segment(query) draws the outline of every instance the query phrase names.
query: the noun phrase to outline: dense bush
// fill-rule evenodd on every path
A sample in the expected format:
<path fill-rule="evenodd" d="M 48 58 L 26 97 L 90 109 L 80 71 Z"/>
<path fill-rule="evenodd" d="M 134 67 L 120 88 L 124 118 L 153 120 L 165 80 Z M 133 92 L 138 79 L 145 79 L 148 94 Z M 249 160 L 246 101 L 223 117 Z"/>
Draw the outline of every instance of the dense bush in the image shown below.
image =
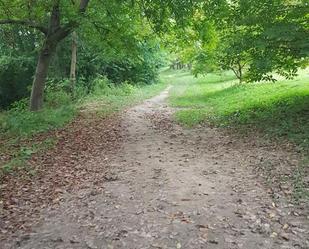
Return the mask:
<path fill-rule="evenodd" d="M 42 111 L 34 113 L 29 111 L 28 108 L 29 99 L 25 98 L 16 102 L 12 104 L 12 106 L 9 111 L 1 113 L 0 118 L 0 129 L 1 133 L 7 133 L 11 135 L 15 135 L 19 136 L 30 135 L 41 132 L 58 127 L 60 127 L 71 120 L 75 116 L 77 112 L 76 106 L 71 104 L 67 105 L 60 105 L 59 103 L 55 103 L 54 101 L 50 103 L 46 103 L 46 107 Z M 55 94 L 63 97 L 64 93 L 60 91 Z M 52 105 L 56 105 L 59 107 L 56 108 Z"/>
<path fill-rule="evenodd" d="M 98 52 L 94 53 L 84 46 L 80 46 L 78 50 L 77 75 L 77 81 L 74 96 L 78 99 L 92 92 L 101 91 L 110 91 L 112 88 L 111 82 L 116 85 L 125 84 L 125 88 L 129 89 L 135 84 L 151 84 L 157 80 L 158 76 L 158 69 L 163 65 L 160 49 L 158 46 L 145 43 L 139 45 L 132 54 L 117 56 L 106 55 L 102 52 Z M 6 109 L 14 102 L 30 96 L 30 87 L 35 69 L 35 59 L 33 55 L 29 56 L 11 56 L 10 55 L 0 57 L 0 109 Z M 45 99 L 49 104 L 45 105 L 59 106 L 61 103 L 68 104 L 69 98 L 68 99 L 69 85 L 68 79 L 70 64 L 70 42 L 66 39 L 58 48 L 50 66 L 46 90 Z M 107 88 L 102 86 L 103 82 L 110 85 Z"/>
<path fill-rule="evenodd" d="M 116 96 L 126 96 L 132 94 L 132 93 L 136 87 L 131 84 L 127 82 L 123 82 L 121 85 L 117 85 L 113 83 L 105 76 L 103 76 L 99 75 L 98 77 L 93 80 L 92 84 L 93 88 L 92 87 L 91 95 L 100 96 L 104 95 L 105 96 L 115 95 Z"/>
<path fill-rule="evenodd" d="M 105 73 L 110 80 L 115 83 L 118 84 L 123 82 L 140 83 L 150 84 L 157 80 L 158 74 L 158 70 L 162 63 L 153 58 L 146 60 L 136 61 L 125 60 L 118 62 L 114 62 L 106 65 L 104 69 Z"/>
<path fill-rule="evenodd" d="M 91 88 L 90 80 L 94 79 L 98 75 L 104 75 L 115 84 L 121 84 L 125 82 L 129 82 L 132 84 L 138 84 L 142 83 L 147 84 L 151 84 L 157 80 L 159 68 L 164 64 L 164 57 L 160 48 L 157 44 L 150 45 L 145 42 L 135 47 L 131 54 L 127 54 L 116 56 L 94 54 L 87 50 L 81 48 L 81 52 L 79 56 L 79 62 L 78 67 L 79 75 L 85 78 L 88 82 L 87 86 Z"/>
<path fill-rule="evenodd" d="M 1 56 L 0 59 L 0 109 L 9 107 L 13 102 L 29 96 L 30 92 L 29 87 L 32 82 L 33 73 L 35 69 L 35 62 L 34 58 L 28 57 L 23 57 L 21 56 L 17 57 L 5 56 Z"/>

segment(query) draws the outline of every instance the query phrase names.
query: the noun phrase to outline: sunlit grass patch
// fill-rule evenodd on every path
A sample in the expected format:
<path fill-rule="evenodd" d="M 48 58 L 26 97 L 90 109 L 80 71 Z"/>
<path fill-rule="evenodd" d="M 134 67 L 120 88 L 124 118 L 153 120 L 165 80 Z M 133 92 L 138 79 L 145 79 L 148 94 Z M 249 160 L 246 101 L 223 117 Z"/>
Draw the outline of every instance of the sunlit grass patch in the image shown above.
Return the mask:
<path fill-rule="evenodd" d="M 233 78 L 227 78 L 227 75 L 210 75 L 197 79 L 192 76 L 178 77 L 173 77 L 176 82 L 171 92 L 170 102 L 172 106 L 176 107 L 185 108 L 176 112 L 175 116 L 177 121 L 185 125 L 190 126 L 206 122 L 216 126 L 237 128 L 243 130 L 257 129 L 272 137 L 285 137 L 304 148 L 309 148 L 309 82 L 307 73 L 306 72 L 293 80 L 283 80 L 273 83 L 266 82 L 258 83 L 252 83 L 239 85 Z"/>

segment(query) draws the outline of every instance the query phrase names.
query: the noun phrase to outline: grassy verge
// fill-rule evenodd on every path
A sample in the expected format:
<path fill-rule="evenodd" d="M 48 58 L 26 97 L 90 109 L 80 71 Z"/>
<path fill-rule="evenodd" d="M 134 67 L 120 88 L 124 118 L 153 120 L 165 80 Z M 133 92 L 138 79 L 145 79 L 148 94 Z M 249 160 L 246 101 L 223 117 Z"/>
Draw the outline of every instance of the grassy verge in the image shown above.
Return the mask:
<path fill-rule="evenodd" d="M 54 108 L 46 108 L 41 111 L 36 113 L 30 112 L 26 110 L 11 110 L 5 113 L 2 113 L 0 117 L 1 128 L 1 134 L 7 137 L 15 138 L 20 137 L 30 137 L 33 135 L 46 131 L 64 126 L 66 124 L 75 117 L 77 113 L 77 109 L 75 105 L 71 104 L 70 105 Z"/>
<path fill-rule="evenodd" d="M 190 127 L 203 123 L 214 126 L 228 128 L 232 129 L 238 133 L 246 133 L 248 134 L 258 132 L 266 138 L 274 139 L 280 142 L 288 141 L 297 146 L 298 150 L 303 152 L 305 159 L 294 172 L 290 179 L 294 187 L 296 199 L 300 199 L 309 195 L 308 180 L 305 179 L 309 171 L 309 76 L 309 71 L 302 71 L 298 77 L 292 80 L 280 80 L 274 83 L 264 82 L 239 85 L 236 80 L 230 72 L 226 72 L 221 74 L 210 74 L 204 77 L 195 78 L 188 73 L 183 72 L 179 73 L 171 73 L 163 75 L 164 79 L 175 83 L 171 91 L 170 102 L 172 106 L 179 109 L 175 115 L 176 120 L 185 126 Z"/>
<path fill-rule="evenodd" d="M 162 81 L 158 82 L 159 83 L 149 85 L 133 86 L 125 84 L 121 86 L 117 87 L 110 87 L 106 90 L 105 86 L 101 89 L 97 89 L 93 94 L 88 96 L 80 105 L 81 110 L 86 110 L 86 112 L 95 112 L 99 115 L 103 116 L 107 116 L 111 114 L 122 110 L 128 107 L 138 103 L 146 99 L 156 95 L 160 92 L 166 87 L 166 83 Z"/>
<path fill-rule="evenodd" d="M 213 74 L 197 79 L 188 74 L 176 75 L 172 75 L 172 80 L 176 82 L 171 92 L 170 102 L 175 107 L 184 108 L 176 113 L 176 119 L 181 123 L 188 126 L 193 126 L 200 123 L 207 122 L 213 125 L 224 127 L 232 127 L 237 128 L 242 131 L 257 129 L 266 135 L 275 138 L 283 137 L 288 139 L 302 148 L 308 150 L 309 146 L 309 74 L 304 71 L 300 76 L 293 80 L 281 80 L 275 83 L 255 83 L 238 85 L 236 80 L 232 78 L 231 73 Z"/>
<path fill-rule="evenodd" d="M 127 84 L 116 86 L 107 83 L 106 79 L 102 79 L 97 88 L 90 94 L 76 102 L 72 103 L 69 96 L 62 92 L 53 92 L 47 95 L 46 107 L 42 111 L 35 113 L 27 111 L 26 102 L 21 101 L 9 111 L 0 113 L 0 157 L 1 161 L 0 166 L 0 176 L 15 169 L 26 166 L 27 160 L 35 153 L 42 153 L 47 149 L 52 147 L 57 141 L 47 136 L 41 136 L 49 131 L 63 127 L 70 123 L 81 111 L 86 117 L 89 112 L 93 118 L 93 113 L 101 117 L 105 117 L 143 100 L 151 97 L 163 90 L 166 85 L 162 82 L 156 84 L 135 86 Z"/>

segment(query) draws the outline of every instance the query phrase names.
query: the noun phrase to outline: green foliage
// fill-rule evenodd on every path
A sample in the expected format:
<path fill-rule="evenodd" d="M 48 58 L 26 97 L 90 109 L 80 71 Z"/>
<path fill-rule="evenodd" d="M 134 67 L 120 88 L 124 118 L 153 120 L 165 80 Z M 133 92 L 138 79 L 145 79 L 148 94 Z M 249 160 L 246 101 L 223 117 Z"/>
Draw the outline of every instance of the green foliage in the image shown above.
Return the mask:
<path fill-rule="evenodd" d="M 31 84 L 33 73 L 35 66 L 33 62 L 33 58 L 29 58 L 20 56 L 19 57 L 5 56 L 0 56 L 0 108 L 6 108 L 15 101 L 25 97 L 29 95 L 29 85 Z"/>
<path fill-rule="evenodd" d="M 106 71 L 107 75 L 114 83 L 128 81 L 134 83 L 143 83 L 150 84 L 155 82 L 158 78 L 158 71 L 162 64 L 162 56 L 158 42 L 152 45 L 145 43 L 139 45 L 140 52 L 138 58 L 134 60 L 125 60 L 118 66 L 116 72 L 114 69 L 114 73 L 110 72 L 107 67 Z"/>
<path fill-rule="evenodd" d="M 217 62 L 212 53 L 209 53 L 201 51 L 194 57 L 192 72 L 196 77 L 200 74 L 204 75 L 205 74 L 213 72 L 218 70 L 218 67 Z"/>
<path fill-rule="evenodd" d="M 58 108 L 63 106 L 67 106 L 72 104 L 72 98 L 69 92 L 70 92 L 69 85 L 70 84 L 69 80 L 61 80 L 59 81 L 51 80 L 49 81 L 48 81 L 45 87 L 45 107 L 48 108 L 54 108 L 52 109 Z"/>
<path fill-rule="evenodd" d="M 6 109 L 14 102 L 25 97 L 28 97 L 30 93 L 29 89 L 33 79 L 33 73 L 36 65 L 35 58 L 36 49 L 35 44 L 35 40 L 37 36 L 37 33 L 23 28 L 24 27 L 6 26 L 0 25 L 0 109 Z"/>
<path fill-rule="evenodd" d="M 273 80 L 271 73 L 275 72 L 287 78 L 296 77 L 297 69 L 304 65 L 308 65 L 309 45 L 308 40 L 309 30 L 308 23 L 309 19 L 308 12 L 308 6 L 305 2 L 299 1 L 292 3 L 285 1 L 268 1 L 264 0 L 251 6 L 244 5 L 242 9 L 243 17 L 241 21 L 241 25 L 245 25 L 247 29 L 246 35 L 254 42 L 250 46 L 250 52 L 252 59 L 248 72 L 248 78 L 255 80 Z M 251 17 L 245 16 L 245 9 L 246 7 L 255 12 Z"/>
<path fill-rule="evenodd" d="M 83 77 L 88 80 L 92 80 L 97 74 L 104 75 L 114 83 L 116 84 L 120 84 L 127 81 L 133 84 L 142 83 L 150 84 L 156 81 L 158 76 L 158 70 L 163 63 L 162 60 L 162 53 L 158 41 L 150 39 L 147 41 L 135 41 L 138 43 L 130 46 L 131 51 L 130 54 L 127 47 L 119 47 L 120 52 L 117 56 L 109 54 L 108 53 L 97 48 L 93 48 L 91 44 L 88 49 L 81 49 L 81 52 L 79 56 L 78 71 L 79 77 Z M 126 38 L 130 40 L 130 37 Z"/>
<path fill-rule="evenodd" d="M 111 115 L 110 114 L 124 109 L 124 108 L 137 103 L 145 99 L 153 96 L 161 91 L 166 85 L 164 82 L 158 82 L 155 84 L 135 84 L 133 85 L 127 82 L 120 84 L 115 84 L 103 76 L 99 76 L 92 82 L 93 89 L 84 101 L 82 105 L 84 109 L 88 107 L 92 110 L 103 116 Z"/>
<path fill-rule="evenodd" d="M 242 131 L 259 130 L 263 133 L 274 138 L 278 138 L 282 137 L 286 138 L 307 150 L 309 149 L 308 131 L 309 131 L 308 113 L 309 99 L 309 85 L 307 72 L 302 72 L 301 76 L 294 80 L 281 80 L 275 83 L 255 83 L 244 85 L 237 85 L 235 81 L 230 78 L 231 74 L 216 75 L 212 74 L 202 78 L 196 79 L 189 75 L 174 79 L 181 84 L 176 86 L 172 92 L 171 102 L 174 106 L 189 108 L 176 113 L 176 117 L 180 122 L 190 126 L 204 122 L 208 122 L 217 126 L 232 127 Z"/>
<path fill-rule="evenodd" d="M 118 96 L 120 97 L 129 95 L 133 93 L 136 87 L 131 84 L 127 82 L 121 83 L 123 84 L 116 85 L 109 80 L 106 76 L 101 76 L 99 75 L 98 77 L 94 79 L 92 84 L 93 88 L 90 95 L 90 98 L 94 96 L 100 96 L 98 97 L 105 96 Z"/>
<path fill-rule="evenodd" d="M 40 112 L 36 113 L 31 112 L 27 110 L 15 108 L 3 114 L 0 118 L 1 125 L 0 129 L 1 133 L 7 133 L 13 136 L 27 136 L 59 127 L 60 127 L 71 121 L 76 114 L 76 108 L 72 105 L 67 106 L 62 106 L 55 109 L 50 108 L 46 108 Z"/>
<path fill-rule="evenodd" d="M 108 80 L 106 76 L 99 75 L 93 80 L 92 85 L 92 94 L 97 95 L 101 95 L 103 94 L 108 95 L 110 91 L 111 87 L 110 81 Z"/>
<path fill-rule="evenodd" d="M 213 66 L 224 70 L 232 70 L 240 81 L 244 80 L 249 81 L 260 81 L 264 80 L 275 81 L 272 73 L 276 73 L 289 79 L 295 77 L 299 68 L 308 65 L 309 45 L 308 41 L 309 33 L 308 20 L 308 5 L 302 1 L 269 0 L 255 1 L 246 1 L 238 0 L 234 1 L 221 1 L 215 8 L 210 10 L 206 9 L 200 18 L 193 19 L 192 32 L 199 35 L 191 36 L 189 42 L 185 43 L 185 50 L 191 50 L 191 58 L 194 62 L 194 74 L 210 72 Z M 203 22 L 209 24 L 206 39 L 204 30 L 199 24 L 201 17 Z M 213 6 L 215 1 L 210 1 L 204 6 Z M 209 37 L 212 37 L 211 41 L 216 43 L 211 46 L 206 46 L 210 44 Z"/>
<path fill-rule="evenodd" d="M 70 95 L 62 88 L 66 83 L 61 82 L 56 85 L 47 85 L 46 89 L 46 100 L 45 107 L 41 112 L 36 113 L 28 111 L 29 98 L 27 98 L 14 102 L 9 110 L 3 113 L 0 117 L 0 125 L 1 123 L 0 132 L 2 133 L 6 133 L 12 136 L 29 136 L 41 132 L 60 127 L 68 123 L 77 113 L 77 107 L 72 103 Z"/>

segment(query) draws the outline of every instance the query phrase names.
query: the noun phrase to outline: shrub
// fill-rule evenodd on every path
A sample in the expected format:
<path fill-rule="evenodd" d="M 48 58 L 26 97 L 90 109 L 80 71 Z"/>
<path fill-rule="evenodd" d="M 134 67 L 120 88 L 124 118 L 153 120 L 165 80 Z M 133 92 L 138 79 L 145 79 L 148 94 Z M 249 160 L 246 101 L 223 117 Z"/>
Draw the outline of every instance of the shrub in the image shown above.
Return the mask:
<path fill-rule="evenodd" d="M 46 98 L 45 105 L 48 108 L 56 108 L 67 105 L 71 104 L 72 100 L 71 101 L 71 96 L 66 92 L 63 90 L 60 90 L 56 91 L 47 91 L 45 97 Z"/>
<path fill-rule="evenodd" d="M 91 93 L 94 95 L 109 95 L 109 94 L 111 91 L 111 84 L 109 80 L 108 80 L 106 76 L 98 75 L 92 82 L 92 89 Z"/>
<path fill-rule="evenodd" d="M 12 103 L 25 97 L 30 95 L 29 86 L 31 85 L 34 69 L 35 71 L 35 60 L 31 57 L 21 57 L 23 56 L 16 57 L 4 56 L 0 56 L 0 108 L 8 108 Z"/>
<path fill-rule="evenodd" d="M 124 82 L 121 86 L 122 87 L 120 87 L 123 93 L 122 95 L 126 95 L 124 96 L 132 94 L 136 89 L 136 86 L 134 86 L 128 82 Z"/>

